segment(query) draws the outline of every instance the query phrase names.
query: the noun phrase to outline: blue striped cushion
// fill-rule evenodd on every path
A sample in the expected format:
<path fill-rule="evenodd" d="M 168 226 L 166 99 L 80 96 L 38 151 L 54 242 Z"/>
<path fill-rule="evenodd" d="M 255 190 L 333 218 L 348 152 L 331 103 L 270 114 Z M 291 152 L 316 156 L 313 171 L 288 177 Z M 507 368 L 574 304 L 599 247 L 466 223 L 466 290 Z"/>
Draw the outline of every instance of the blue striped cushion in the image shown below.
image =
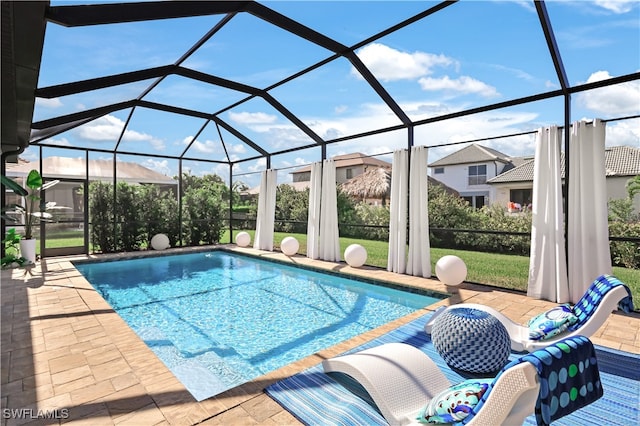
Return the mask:
<path fill-rule="evenodd" d="M 620 309 L 626 312 L 630 312 L 634 309 L 632 300 L 631 293 L 627 286 L 614 276 L 605 274 L 596 279 L 587 290 L 581 299 L 577 302 L 573 308 L 574 313 L 579 320 L 568 328 L 571 330 L 576 330 L 583 326 L 584 324 L 596 310 L 603 298 L 610 290 L 619 285 L 624 285 L 629 295 L 621 301 L 619 305 Z"/>

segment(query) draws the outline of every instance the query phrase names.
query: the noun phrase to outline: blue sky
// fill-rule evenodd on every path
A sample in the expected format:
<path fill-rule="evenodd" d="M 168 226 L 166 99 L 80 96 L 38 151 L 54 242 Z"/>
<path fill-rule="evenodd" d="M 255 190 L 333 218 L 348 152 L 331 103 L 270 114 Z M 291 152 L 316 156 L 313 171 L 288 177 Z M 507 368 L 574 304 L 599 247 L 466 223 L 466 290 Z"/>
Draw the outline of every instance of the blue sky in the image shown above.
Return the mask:
<path fill-rule="evenodd" d="M 356 51 L 360 58 L 413 121 L 560 88 L 532 1 L 462 1 L 405 28 L 375 41 Z M 179 57 L 221 19 L 220 15 L 150 22 L 71 28 L 48 24 L 39 83 L 41 87 L 175 63 Z M 546 4 L 570 84 L 578 84 L 640 71 L 640 1 L 550 1 Z M 262 89 L 330 56 L 330 52 L 248 14 L 238 14 L 199 50 L 183 62 L 181 66 Z M 342 58 L 268 92 L 322 138 L 333 139 L 401 123 L 346 59 Z M 177 160 L 153 158 L 153 154 L 175 156 L 187 149 L 186 157 L 218 160 L 254 158 L 257 152 L 225 130 L 209 125 L 193 140 L 205 121 L 147 109 L 137 108 L 118 150 L 147 154 L 143 157 L 119 154 L 121 161 L 135 161 L 169 176 L 177 174 Z M 276 1 L 263 4 L 349 47 L 437 3 L 420 1 L 323 1 Z M 417 127 L 414 143 L 429 146 L 535 130 L 544 125 L 563 124 L 563 102 L 559 98 Z M 221 114 L 221 118 L 271 153 L 314 143 L 268 103 L 258 97 Z M 241 93 L 170 75 L 143 99 L 212 113 L 247 96 Z M 640 81 L 572 95 L 572 120 L 597 117 L 605 119 L 640 114 Z M 81 153 L 63 148 L 70 146 L 112 150 L 130 111 L 117 111 L 84 126 L 56 136 L 45 142 L 61 149 L 47 149 L 44 155 L 78 157 Z M 114 88 L 53 99 L 37 99 L 34 121 L 137 98 L 153 81 L 145 81 Z M 356 152 L 380 154 L 408 146 L 405 130 L 328 145 L 327 156 Z M 316 148 L 271 157 L 271 167 L 281 169 L 278 182 L 287 182 L 294 167 L 320 160 L 320 150 Z M 640 146 L 640 119 L 610 122 L 607 126 L 607 144 Z M 534 154 L 533 135 L 479 142 L 513 156 Z M 263 159 L 236 163 L 233 174 L 252 187 L 260 181 L 257 172 L 266 167 Z M 182 167 L 194 174 L 217 173 L 227 180 L 229 173 L 227 165 L 187 160 Z M 430 162 L 463 146 L 430 148 Z M 38 151 L 30 147 L 23 156 L 35 160 Z M 107 153 L 95 153 L 92 158 L 109 158 Z M 391 154 L 379 157 L 391 162 Z"/>

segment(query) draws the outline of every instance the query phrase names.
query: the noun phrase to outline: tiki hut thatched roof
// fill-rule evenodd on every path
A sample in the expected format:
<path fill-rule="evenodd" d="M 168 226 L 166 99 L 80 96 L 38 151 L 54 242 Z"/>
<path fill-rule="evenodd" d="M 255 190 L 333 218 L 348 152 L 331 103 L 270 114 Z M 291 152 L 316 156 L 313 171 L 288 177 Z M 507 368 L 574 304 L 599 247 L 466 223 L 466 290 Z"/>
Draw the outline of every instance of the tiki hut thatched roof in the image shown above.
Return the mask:
<path fill-rule="evenodd" d="M 372 198 L 388 198 L 390 192 L 391 176 L 391 170 L 387 168 L 377 167 L 373 168 L 368 168 L 365 172 L 350 179 L 341 185 L 342 190 L 351 197 L 363 199 Z"/>
<path fill-rule="evenodd" d="M 375 198 L 384 200 L 390 198 L 391 174 L 391 168 L 369 168 L 367 171 L 345 182 L 341 186 L 342 190 L 351 197 L 362 199 Z M 428 175 L 428 181 L 430 185 L 441 185 L 447 193 L 457 196 L 459 196 L 459 192 L 432 177 Z"/>

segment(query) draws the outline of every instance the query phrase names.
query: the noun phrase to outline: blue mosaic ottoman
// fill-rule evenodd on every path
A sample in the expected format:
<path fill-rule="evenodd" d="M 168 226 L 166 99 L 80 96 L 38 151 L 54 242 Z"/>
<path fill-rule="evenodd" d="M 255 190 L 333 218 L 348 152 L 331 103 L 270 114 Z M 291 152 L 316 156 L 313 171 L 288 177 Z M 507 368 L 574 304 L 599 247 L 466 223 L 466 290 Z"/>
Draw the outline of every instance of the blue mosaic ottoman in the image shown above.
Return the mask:
<path fill-rule="evenodd" d="M 497 318 L 486 312 L 470 308 L 455 308 L 449 310 L 436 319 L 433 325 L 431 337 L 435 348 L 449 366 L 467 372 L 481 374 L 498 372 L 507 362 L 510 352 L 510 340 L 507 330 Z"/>

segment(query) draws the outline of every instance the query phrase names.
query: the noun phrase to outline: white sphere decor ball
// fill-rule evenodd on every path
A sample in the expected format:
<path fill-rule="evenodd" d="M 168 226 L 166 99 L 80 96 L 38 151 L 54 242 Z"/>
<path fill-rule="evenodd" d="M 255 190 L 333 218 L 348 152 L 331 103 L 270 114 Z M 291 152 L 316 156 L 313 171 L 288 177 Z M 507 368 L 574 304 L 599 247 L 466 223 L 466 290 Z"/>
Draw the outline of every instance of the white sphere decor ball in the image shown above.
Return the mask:
<path fill-rule="evenodd" d="M 362 246 L 358 244 L 351 244 L 345 249 L 344 256 L 345 260 L 349 266 L 356 267 L 360 267 L 366 262 L 367 258 L 367 253 L 366 249 Z"/>
<path fill-rule="evenodd" d="M 467 268 L 463 260 L 456 256 L 452 255 L 446 255 L 439 259 L 436 264 L 436 275 L 440 281 L 449 286 L 456 286 L 462 283 L 466 279 L 467 273 Z"/>
<path fill-rule="evenodd" d="M 241 247 L 245 247 L 249 245 L 251 241 L 251 237 L 249 233 L 242 231 L 244 232 L 239 232 L 236 236 L 236 244 Z"/>
<path fill-rule="evenodd" d="M 295 255 L 298 251 L 299 247 L 299 243 L 297 239 L 293 237 L 289 236 L 284 238 L 281 242 L 280 246 L 281 250 L 285 255 L 290 256 Z"/>
<path fill-rule="evenodd" d="M 163 250 L 170 247 L 170 242 L 168 237 L 164 234 L 157 234 L 152 237 L 152 238 L 150 242 L 151 245 L 154 250 Z"/>

